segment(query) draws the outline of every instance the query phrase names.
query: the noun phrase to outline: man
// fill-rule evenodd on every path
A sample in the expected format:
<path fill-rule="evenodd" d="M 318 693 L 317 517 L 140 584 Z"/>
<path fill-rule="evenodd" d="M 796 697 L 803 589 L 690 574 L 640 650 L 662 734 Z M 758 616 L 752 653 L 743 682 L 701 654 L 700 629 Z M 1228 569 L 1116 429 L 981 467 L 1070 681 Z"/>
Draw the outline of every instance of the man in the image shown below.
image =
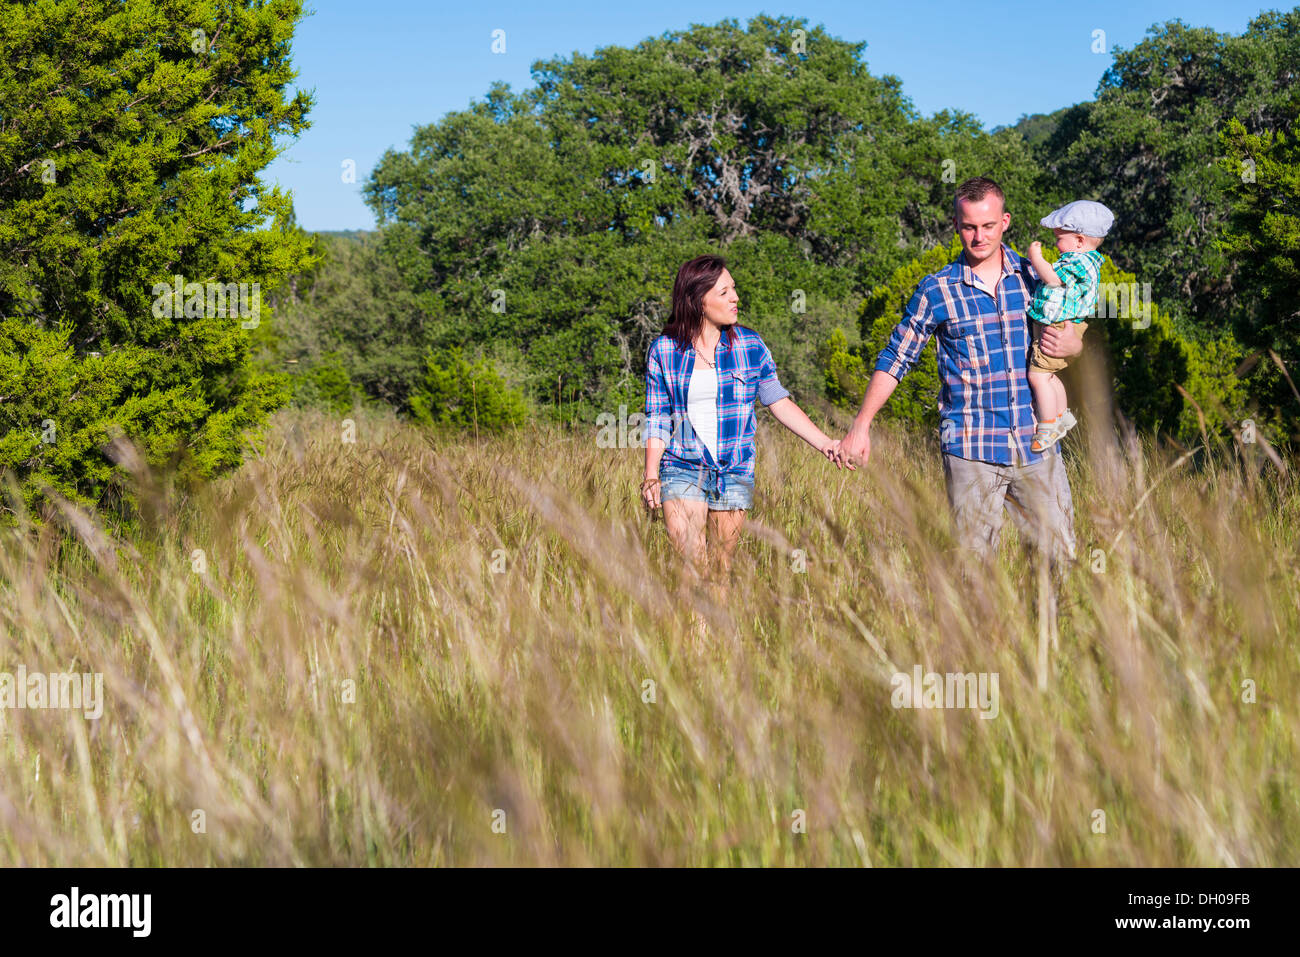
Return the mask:
<path fill-rule="evenodd" d="M 947 493 L 961 545 L 987 556 L 996 549 L 1005 507 L 1028 540 L 1048 554 L 1057 568 L 1075 552 L 1070 490 L 1058 444 L 1039 454 L 1030 448 L 1036 428 L 1027 371 L 1027 351 L 1030 333 L 1026 312 L 1038 279 L 1030 264 L 1001 242 L 1010 221 L 1002 189 L 990 179 L 977 177 L 960 184 L 955 195 L 954 220 L 964 251 L 953 263 L 921 280 L 889 342 L 880 355 L 860 409 L 838 452 L 841 463 L 868 461 L 872 420 L 916 361 L 931 336 L 937 336 L 942 446 Z M 1066 358 L 1079 354 L 1083 345 L 1071 322 L 1044 329 L 1039 348 L 1048 356 Z"/>

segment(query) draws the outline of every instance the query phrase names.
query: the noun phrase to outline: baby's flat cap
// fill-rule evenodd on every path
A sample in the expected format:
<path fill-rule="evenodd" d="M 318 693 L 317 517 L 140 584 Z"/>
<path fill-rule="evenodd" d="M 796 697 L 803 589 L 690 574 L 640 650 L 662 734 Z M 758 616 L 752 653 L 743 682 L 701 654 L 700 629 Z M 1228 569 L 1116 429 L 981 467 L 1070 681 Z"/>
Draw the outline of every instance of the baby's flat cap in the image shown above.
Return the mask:
<path fill-rule="evenodd" d="M 1099 238 L 1106 236 L 1114 221 L 1114 214 L 1104 205 L 1096 201 L 1078 200 L 1067 204 L 1051 213 L 1040 221 L 1043 227 L 1063 229 L 1089 236 Z"/>

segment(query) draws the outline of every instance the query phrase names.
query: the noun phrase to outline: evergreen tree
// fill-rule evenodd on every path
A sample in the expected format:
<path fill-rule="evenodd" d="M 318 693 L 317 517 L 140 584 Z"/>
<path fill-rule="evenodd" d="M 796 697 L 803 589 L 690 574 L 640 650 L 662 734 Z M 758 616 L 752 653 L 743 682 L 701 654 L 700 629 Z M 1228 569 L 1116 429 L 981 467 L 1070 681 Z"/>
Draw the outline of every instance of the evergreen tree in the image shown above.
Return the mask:
<path fill-rule="evenodd" d="M 5 4 L 0 13 L 0 323 L 0 467 L 17 474 L 25 507 L 36 512 L 44 483 L 71 499 L 90 502 L 121 498 L 122 484 L 103 446 L 119 433 L 139 443 L 151 464 L 176 461 L 183 484 L 217 475 L 240 464 L 243 449 L 286 395 L 282 378 L 258 369 L 249 357 L 271 319 L 259 298 L 310 261 L 308 239 L 294 224 L 288 197 L 259 183 L 258 174 L 278 153 L 277 138 L 303 131 L 312 98 L 302 91 L 290 98 L 290 41 L 303 9 L 300 0 L 50 0 Z"/>

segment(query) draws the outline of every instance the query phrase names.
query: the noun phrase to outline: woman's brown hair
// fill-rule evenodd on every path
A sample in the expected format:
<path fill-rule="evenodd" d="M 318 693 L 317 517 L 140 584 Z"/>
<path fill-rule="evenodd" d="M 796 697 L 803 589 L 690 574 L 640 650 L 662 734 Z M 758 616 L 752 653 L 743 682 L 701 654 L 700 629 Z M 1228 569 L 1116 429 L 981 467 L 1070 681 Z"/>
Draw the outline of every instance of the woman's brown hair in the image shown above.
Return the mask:
<path fill-rule="evenodd" d="M 703 323 L 703 298 L 713 289 L 726 266 L 725 258 L 715 255 L 702 255 L 684 263 L 679 269 L 673 286 L 671 315 L 663 334 L 673 339 L 679 348 L 684 351 L 692 349 L 694 340 L 698 337 Z M 735 340 L 734 325 L 725 329 L 729 346 Z"/>

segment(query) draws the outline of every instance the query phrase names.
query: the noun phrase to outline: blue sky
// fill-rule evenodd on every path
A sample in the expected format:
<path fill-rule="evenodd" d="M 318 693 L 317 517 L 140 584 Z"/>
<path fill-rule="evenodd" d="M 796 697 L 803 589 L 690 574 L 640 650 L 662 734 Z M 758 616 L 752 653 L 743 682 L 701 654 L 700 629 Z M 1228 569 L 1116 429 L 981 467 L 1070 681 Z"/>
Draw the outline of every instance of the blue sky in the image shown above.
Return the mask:
<path fill-rule="evenodd" d="M 374 218 L 360 197 L 360 186 L 386 149 L 407 147 L 413 128 L 430 123 L 482 96 L 493 81 L 503 80 L 519 91 L 531 85 L 530 67 L 535 61 L 611 45 L 631 46 L 648 36 L 732 17 L 744 22 L 758 13 L 804 17 L 842 39 L 867 42 L 863 56 L 873 74 L 895 73 L 922 114 L 953 107 L 975 113 L 989 128 L 1014 122 L 1021 114 L 1045 112 L 1091 98 L 1112 56 L 1092 51 L 1095 30 L 1104 30 L 1107 49 L 1135 46 L 1151 24 L 1177 18 L 1191 24 L 1239 34 L 1260 10 L 1290 7 L 1232 0 L 1156 0 L 966 4 L 945 0 L 839 0 L 763 3 L 663 0 L 651 3 L 585 0 L 442 2 L 410 0 L 308 0 L 314 13 L 300 24 L 293 46 L 299 86 L 316 92 L 311 127 L 270 166 L 263 177 L 293 191 L 299 224 L 310 230 L 373 228 Z M 506 53 L 492 53 L 492 33 L 505 30 Z M 343 161 L 356 163 L 356 183 L 342 182 Z"/>

